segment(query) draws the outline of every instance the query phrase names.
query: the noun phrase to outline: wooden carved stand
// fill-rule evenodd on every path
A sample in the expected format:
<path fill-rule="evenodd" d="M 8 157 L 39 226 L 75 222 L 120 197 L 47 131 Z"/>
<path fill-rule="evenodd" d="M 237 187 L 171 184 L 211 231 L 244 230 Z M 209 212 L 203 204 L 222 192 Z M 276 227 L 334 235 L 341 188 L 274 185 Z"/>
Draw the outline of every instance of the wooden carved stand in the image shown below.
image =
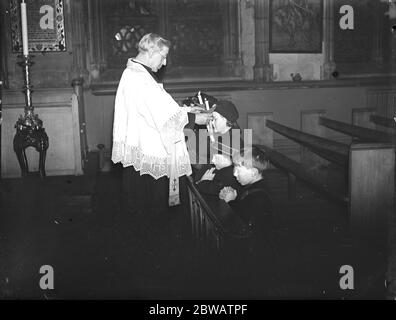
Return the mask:
<path fill-rule="evenodd" d="M 24 116 L 21 115 L 15 125 L 16 131 L 13 142 L 13 147 L 18 159 L 22 174 L 22 177 L 28 176 L 29 170 L 26 154 L 25 149 L 31 146 L 34 147 L 39 154 L 39 173 L 41 178 L 45 178 L 46 175 L 45 170 L 45 164 L 46 154 L 49 144 L 49 140 L 44 128 L 42 122 L 34 112 L 31 96 L 33 91 L 30 82 L 30 78 L 29 67 L 34 63 L 30 61 L 31 57 L 30 55 L 23 55 L 23 61 L 17 63 L 24 69 L 25 83 L 23 91 L 25 95 L 25 109 Z"/>

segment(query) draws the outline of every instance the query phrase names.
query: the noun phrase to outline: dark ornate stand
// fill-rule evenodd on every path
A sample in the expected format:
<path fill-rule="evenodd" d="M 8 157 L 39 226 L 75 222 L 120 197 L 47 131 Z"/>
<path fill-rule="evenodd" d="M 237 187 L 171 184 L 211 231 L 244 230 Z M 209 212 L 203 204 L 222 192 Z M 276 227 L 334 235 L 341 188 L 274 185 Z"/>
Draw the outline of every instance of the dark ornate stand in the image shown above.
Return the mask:
<path fill-rule="evenodd" d="M 44 128 L 42 122 L 34 112 L 34 108 L 32 105 L 31 95 L 33 91 L 30 82 L 30 78 L 29 67 L 33 64 L 30 60 L 31 56 L 22 56 L 23 60 L 19 64 L 24 70 L 25 82 L 24 91 L 26 104 L 25 109 L 24 116 L 21 115 L 15 125 L 16 131 L 13 142 L 13 147 L 18 159 L 22 174 L 22 177 L 28 176 L 29 170 L 25 149 L 31 146 L 35 148 L 39 153 L 39 171 L 41 179 L 46 177 L 45 168 L 46 153 L 49 145 L 49 140 Z"/>

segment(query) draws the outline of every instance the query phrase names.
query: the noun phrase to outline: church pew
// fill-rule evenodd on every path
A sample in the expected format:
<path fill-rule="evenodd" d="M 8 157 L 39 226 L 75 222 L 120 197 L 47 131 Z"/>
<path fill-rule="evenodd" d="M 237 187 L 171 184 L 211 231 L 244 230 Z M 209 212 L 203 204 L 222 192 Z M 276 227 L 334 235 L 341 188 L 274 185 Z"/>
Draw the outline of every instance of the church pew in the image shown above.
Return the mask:
<path fill-rule="evenodd" d="M 364 143 L 359 144 L 353 143 L 347 149 L 347 167 L 343 167 L 348 174 L 348 192 L 347 196 L 350 228 L 355 240 L 363 239 L 369 239 L 374 242 L 384 244 L 386 241 L 388 220 L 393 210 L 395 160 L 394 145 L 385 143 Z M 267 119 L 267 125 L 274 130 L 303 145 L 320 155 L 335 152 L 329 148 L 337 149 L 329 140 L 304 134 L 299 131 L 276 123 Z M 334 194 L 327 190 L 311 176 L 303 171 L 301 164 L 296 163 L 284 156 L 267 147 L 266 149 L 273 164 L 282 168 L 290 174 L 306 182 L 316 191 L 327 193 L 334 198 Z M 316 143 L 323 142 L 321 149 L 328 150 L 324 153 L 314 151 L 321 148 Z M 326 157 L 330 162 L 333 157 Z"/>
<path fill-rule="evenodd" d="M 300 163 L 292 159 L 273 149 L 263 145 L 259 145 L 260 148 L 264 150 L 270 161 L 274 166 L 288 174 L 288 176 L 293 176 L 298 179 L 304 182 L 308 185 L 313 189 L 321 194 L 325 197 L 342 205 L 347 205 L 349 200 L 345 195 L 341 194 L 336 191 L 329 188 L 314 175 L 307 171 L 304 166 Z M 295 191 L 290 190 L 292 188 L 296 187 L 289 182 L 289 186 L 289 193 L 295 194 Z"/>
<path fill-rule="evenodd" d="M 394 213 L 394 195 L 395 151 L 394 146 L 390 144 L 380 143 L 362 143 L 360 144 L 352 144 L 350 148 L 348 185 L 350 224 L 352 228 L 352 232 L 357 235 L 369 235 L 373 241 L 380 243 L 387 244 L 388 228 L 391 217 Z"/>
<path fill-rule="evenodd" d="M 358 126 L 372 129 L 376 130 L 377 129 L 376 125 L 372 122 L 370 120 L 371 115 L 375 114 L 376 112 L 375 108 L 365 107 L 367 108 L 353 108 L 352 111 L 352 119 L 351 124 Z"/>
<path fill-rule="evenodd" d="M 396 129 L 396 123 L 394 119 L 387 118 L 377 115 L 371 115 L 370 120 L 371 121 L 377 125 L 379 125 L 386 128 Z"/>
<path fill-rule="evenodd" d="M 326 138 L 327 129 L 319 124 L 318 118 L 322 116 L 326 116 L 326 110 L 322 109 L 310 110 L 302 110 L 300 118 L 300 131 L 311 134 L 319 137 Z M 325 178 L 324 171 L 320 168 L 324 168 L 329 166 L 329 161 L 311 151 L 307 148 L 303 146 L 300 146 L 300 162 L 304 163 L 304 166 L 310 168 L 310 171 L 314 171 L 316 176 L 320 176 L 324 179 Z"/>
<path fill-rule="evenodd" d="M 232 209 L 226 202 L 222 201 L 216 197 L 202 195 L 197 188 L 191 176 L 187 177 L 187 186 L 189 197 L 189 201 L 193 239 L 195 248 L 198 255 L 207 255 L 222 251 L 225 247 L 231 243 L 239 243 L 242 247 L 250 237 L 250 232 L 248 227 L 244 222 Z"/>
<path fill-rule="evenodd" d="M 353 125 L 346 123 L 323 117 L 319 117 L 319 124 L 331 129 L 359 139 L 366 142 L 387 142 L 394 143 L 396 136 L 391 134 L 371 129 Z"/>
<path fill-rule="evenodd" d="M 347 167 L 348 161 L 348 153 L 349 149 L 347 145 L 342 143 L 323 138 L 297 130 L 288 127 L 275 122 L 271 120 L 267 120 L 265 125 L 280 134 L 285 136 L 294 141 L 310 149 L 311 151 L 328 160 L 339 165 L 344 168 Z"/>

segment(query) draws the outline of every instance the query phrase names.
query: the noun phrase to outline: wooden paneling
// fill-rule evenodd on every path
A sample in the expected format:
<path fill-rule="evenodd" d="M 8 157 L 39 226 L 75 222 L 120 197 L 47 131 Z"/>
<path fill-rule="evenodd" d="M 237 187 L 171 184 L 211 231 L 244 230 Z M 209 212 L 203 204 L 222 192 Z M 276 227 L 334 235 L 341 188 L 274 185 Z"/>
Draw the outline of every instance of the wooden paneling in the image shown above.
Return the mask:
<path fill-rule="evenodd" d="M 253 144 L 257 144 L 266 146 L 272 148 L 273 146 L 273 130 L 272 130 L 266 126 L 266 120 L 273 120 L 273 112 L 261 112 L 257 113 L 247 113 L 247 128 L 252 129 L 252 140 Z"/>
<path fill-rule="evenodd" d="M 393 118 L 396 114 L 396 90 L 390 88 L 388 89 L 384 88 L 379 89 L 375 89 L 367 90 L 367 107 L 375 109 L 377 114 L 387 118 Z"/>
<path fill-rule="evenodd" d="M 395 151 L 393 145 L 379 144 L 357 144 L 351 146 L 350 154 L 349 181 L 350 215 L 352 230 L 357 237 L 364 234 L 366 238 L 386 244 L 389 219 L 394 212 L 394 175 Z"/>

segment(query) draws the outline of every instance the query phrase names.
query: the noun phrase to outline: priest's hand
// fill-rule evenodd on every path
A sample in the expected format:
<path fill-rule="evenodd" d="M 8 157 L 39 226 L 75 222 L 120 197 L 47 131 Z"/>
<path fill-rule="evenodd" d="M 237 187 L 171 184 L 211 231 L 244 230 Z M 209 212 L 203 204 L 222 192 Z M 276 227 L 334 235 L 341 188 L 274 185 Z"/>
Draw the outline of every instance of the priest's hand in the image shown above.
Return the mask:
<path fill-rule="evenodd" d="M 208 124 L 211 119 L 212 121 L 212 117 L 213 119 L 212 113 L 198 113 L 196 114 L 195 115 L 195 123 L 198 125 L 204 125 Z"/>
<path fill-rule="evenodd" d="M 186 108 L 187 112 L 196 114 L 199 113 L 205 112 L 206 109 L 204 105 L 189 105 L 183 104 L 183 108 Z"/>

